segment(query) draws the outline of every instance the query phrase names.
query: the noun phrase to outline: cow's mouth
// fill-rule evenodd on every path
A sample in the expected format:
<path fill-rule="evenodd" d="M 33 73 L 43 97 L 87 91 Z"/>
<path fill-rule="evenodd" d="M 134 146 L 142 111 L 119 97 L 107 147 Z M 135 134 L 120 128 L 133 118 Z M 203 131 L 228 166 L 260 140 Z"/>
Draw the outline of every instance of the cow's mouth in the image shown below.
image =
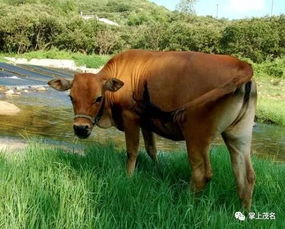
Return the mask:
<path fill-rule="evenodd" d="M 86 126 L 74 126 L 73 129 L 74 127 L 74 131 L 75 135 L 82 139 L 88 138 L 90 136 L 91 132 L 91 128 L 89 128 Z"/>
<path fill-rule="evenodd" d="M 78 137 L 81 139 L 85 139 L 89 137 L 91 133 L 90 131 L 89 133 L 85 134 L 81 134 L 75 133 L 77 136 Z"/>

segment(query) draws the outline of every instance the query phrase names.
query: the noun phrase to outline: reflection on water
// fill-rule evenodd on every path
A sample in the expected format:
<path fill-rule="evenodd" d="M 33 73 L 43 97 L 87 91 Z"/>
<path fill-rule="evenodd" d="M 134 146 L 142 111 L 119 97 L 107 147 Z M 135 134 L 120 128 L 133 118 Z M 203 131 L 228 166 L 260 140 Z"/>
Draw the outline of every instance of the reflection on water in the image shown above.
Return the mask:
<path fill-rule="evenodd" d="M 66 142 L 74 142 L 74 140 L 81 142 L 90 142 L 94 141 L 101 142 L 113 141 L 119 147 L 125 148 L 124 134 L 114 128 L 107 129 L 102 129 L 95 127 L 90 138 L 86 140 L 79 140 L 74 137 L 72 126 L 73 116 L 72 106 L 66 93 L 59 92 L 50 89 L 44 93 L 33 92 L 35 93 L 24 94 L 20 97 L 11 98 L 6 100 L 19 106 L 22 110 L 19 115 L 11 117 L 7 116 L 0 116 L 0 135 L 21 136 L 41 136 L 56 140 L 62 140 Z M 276 160 L 285 160 L 285 128 L 277 126 L 261 124 L 259 124 L 254 128 L 253 149 L 254 153 L 261 156 L 268 156 L 272 157 Z M 176 151 L 185 149 L 185 142 L 176 142 L 162 138 L 157 137 L 157 148 L 161 151 Z M 222 143 L 221 139 L 217 139 L 216 143 Z"/>

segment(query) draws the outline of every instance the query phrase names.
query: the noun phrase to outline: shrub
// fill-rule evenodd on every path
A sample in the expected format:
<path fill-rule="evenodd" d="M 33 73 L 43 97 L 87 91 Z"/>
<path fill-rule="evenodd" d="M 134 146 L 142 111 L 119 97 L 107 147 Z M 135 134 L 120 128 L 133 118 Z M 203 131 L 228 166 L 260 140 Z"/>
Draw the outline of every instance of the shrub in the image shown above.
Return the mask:
<path fill-rule="evenodd" d="M 277 56 L 281 54 L 279 49 L 279 45 L 280 39 L 278 31 L 270 21 L 266 19 L 258 19 L 242 20 L 234 22 L 233 24 L 226 27 L 222 34 L 221 43 L 221 47 L 224 52 L 230 54 L 238 54 L 242 56 L 247 57 L 251 59 L 256 62 L 261 62 L 265 60 L 269 56 Z"/>
<path fill-rule="evenodd" d="M 79 51 L 85 53 L 91 53 L 94 48 L 93 42 L 93 38 L 95 35 L 97 31 L 98 27 L 97 21 L 95 20 L 86 21 L 80 17 L 77 16 L 63 22 L 64 24 L 64 28 L 62 32 L 57 36 L 56 41 L 56 46 L 60 49 L 65 49 L 70 50 L 74 52 L 78 52 Z"/>
<path fill-rule="evenodd" d="M 134 0 L 130 2 L 123 0 L 116 1 L 100 0 L 84 0 L 80 1 L 64 0 L 0 0 L 0 51 L 21 53 L 29 51 L 54 48 L 68 50 L 73 52 L 107 54 L 113 54 L 128 48 L 135 48 L 159 50 L 188 50 L 236 55 L 248 58 L 258 63 L 267 60 L 271 60 L 278 57 L 285 56 L 285 15 L 269 17 L 246 19 L 230 21 L 225 19 L 219 20 L 212 17 L 203 17 L 175 12 L 171 12 L 146 0 Z M 85 20 L 79 16 L 79 11 L 87 12 L 119 22 L 120 28 L 104 24 L 95 20 Z M 281 77 L 283 70 L 272 63 L 267 66 L 268 74 Z"/>
<path fill-rule="evenodd" d="M 278 78 L 284 78 L 285 76 L 285 71 L 284 73 L 285 65 L 285 59 L 284 57 L 282 58 L 277 58 L 273 60 L 268 60 L 260 64 L 254 64 L 255 71 L 257 76 L 261 75 L 262 76 L 268 76 Z"/>

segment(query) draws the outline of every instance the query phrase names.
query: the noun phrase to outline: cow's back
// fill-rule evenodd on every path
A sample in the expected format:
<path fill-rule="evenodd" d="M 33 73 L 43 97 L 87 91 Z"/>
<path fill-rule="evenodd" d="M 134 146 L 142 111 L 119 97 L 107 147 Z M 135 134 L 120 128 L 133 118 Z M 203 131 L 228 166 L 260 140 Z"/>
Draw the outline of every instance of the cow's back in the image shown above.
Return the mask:
<path fill-rule="evenodd" d="M 113 67 L 113 76 L 119 78 L 126 84 L 117 94 L 125 99 L 141 98 L 146 87 L 147 87 L 150 97 L 152 103 L 165 111 L 172 111 L 183 106 L 185 104 L 204 94 L 229 82 L 235 78 L 241 78 L 245 82 L 251 79 L 252 73 L 250 65 L 233 57 L 222 55 L 207 54 L 196 52 L 163 52 L 155 51 L 129 50 L 113 58 L 110 62 Z"/>
<path fill-rule="evenodd" d="M 159 58 L 155 58 L 149 65 L 150 72 L 147 78 L 147 86 L 153 103 L 157 105 L 162 109 L 166 111 L 170 111 L 183 106 L 187 102 L 191 101 L 200 96 L 231 81 L 235 77 L 239 77 L 240 74 L 252 74 L 248 68 L 247 64 L 229 56 L 202 54 L 204 53 L 188 52 L 183 53 L 175 52 L 170 52 L 169 55 L 163 55 Z"/>

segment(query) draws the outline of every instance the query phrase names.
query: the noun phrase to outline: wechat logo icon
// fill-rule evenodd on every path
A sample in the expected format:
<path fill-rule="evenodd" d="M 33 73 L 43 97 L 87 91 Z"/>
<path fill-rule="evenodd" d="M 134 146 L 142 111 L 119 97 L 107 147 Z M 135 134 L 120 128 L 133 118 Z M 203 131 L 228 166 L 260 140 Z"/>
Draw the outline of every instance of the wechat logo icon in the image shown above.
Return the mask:
<path fill-rule="evenodd" d="M 245 219 L 245 215 L 240 212 L 235 212 L 235 218 L 241 221 L 244 221 Z"/>

